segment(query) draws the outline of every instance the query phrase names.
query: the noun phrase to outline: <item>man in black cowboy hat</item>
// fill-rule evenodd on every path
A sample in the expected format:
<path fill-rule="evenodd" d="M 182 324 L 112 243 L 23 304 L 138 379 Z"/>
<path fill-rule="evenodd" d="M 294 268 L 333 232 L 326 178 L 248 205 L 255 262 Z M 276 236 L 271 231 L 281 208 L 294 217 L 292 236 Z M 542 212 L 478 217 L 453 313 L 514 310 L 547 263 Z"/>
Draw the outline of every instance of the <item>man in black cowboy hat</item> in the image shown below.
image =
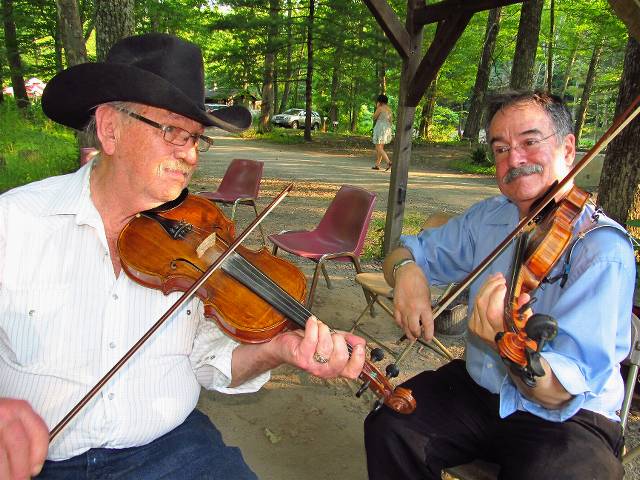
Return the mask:
<path fill-rule="evenodd" d="M 205 113 L 202 54 L 196 46 L 170 35 L 149 34 L 125 38 L 112 48 L 105 62 L 79 65 L 63 71 L 50 81 L 41 100 L 44 112 L 56 122 L 95 134 L 101 153 L 75 173 L 19 187 L 0 197 L 0 447 L 0 478 L 23 478 L 40 473 L 41 478 L 193 478 L 256 479 L 236 448 L 226 447 L 214 425 L 195 408 L 201 386 L 227 393 L 254 392 L 268 380 L 268 371 L 285 362 L 322 377 L 357 377 L 364 363 L 364 341 L 356 336 L 331 333 L 327 326 L 312 317 L 303 332 L 286 332 L 261 345 L 240 345 L 224 335 L 213 322 L 204 319 L 202 302 L 194 298 L 163 326 L 49 445 L 48 432 L 159 317 L 179 296 L 145 288 L 123 275 L 116 244 L 119 233 L 136 214 L 177 198 L 187 185 L 198 162 L 198 152 L 208 150 L 212 141 L 203 134 L 205 127 L 215 125 L 230 131 L 239 131 L 250 125 L 250 112 L 238 106 L 215 111 L 215 116 Z M 354 347 L 349 356 L 347 341 Z"/>

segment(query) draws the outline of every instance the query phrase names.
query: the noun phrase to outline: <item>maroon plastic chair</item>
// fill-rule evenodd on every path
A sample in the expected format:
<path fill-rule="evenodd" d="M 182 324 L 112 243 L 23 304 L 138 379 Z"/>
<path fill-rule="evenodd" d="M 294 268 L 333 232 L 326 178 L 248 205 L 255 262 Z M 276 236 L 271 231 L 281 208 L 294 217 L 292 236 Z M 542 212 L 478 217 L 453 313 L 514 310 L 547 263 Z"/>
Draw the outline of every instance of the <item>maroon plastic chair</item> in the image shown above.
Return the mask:
<path fill-rule="evenodd" d="M 245 159 L 233 159 L 227 168 L 225 173 L 217 190 L 213 192 L 198 192 L 201 196 L 215 202 L 227 205 L 232 204 L 231 220 L 234 220 L 236 209 L 238 204 L 249 205 L 253 207 L 256 217 L 258 214 L 255 202 L 259 194 L 260 184 L 263 172 L 264 163 L 260 161 Z M 266 245 L 265 235 L 261 225 L 259 225 L 263 243 Z"/>
<path fill-rule="evenodd" d="M 353 263 L 357 273 L 361 272 L 359 257 L 362 251 L 366 235 L 375 203 L 376 194 L 355 186 L 343 185 L 337 193 L 316 228 L 310 231 L 284 231 L 278 234 L 269 235 L 269 240 L 274 244 L 273 251 L 274 256 L 280 248 L 290 253 L 317 262 L 307 300 L 307 308 L 312 306 L 319 273 L 322 269 L 328 288 L 332 288 L 324 263 L 329 260 Z"/>

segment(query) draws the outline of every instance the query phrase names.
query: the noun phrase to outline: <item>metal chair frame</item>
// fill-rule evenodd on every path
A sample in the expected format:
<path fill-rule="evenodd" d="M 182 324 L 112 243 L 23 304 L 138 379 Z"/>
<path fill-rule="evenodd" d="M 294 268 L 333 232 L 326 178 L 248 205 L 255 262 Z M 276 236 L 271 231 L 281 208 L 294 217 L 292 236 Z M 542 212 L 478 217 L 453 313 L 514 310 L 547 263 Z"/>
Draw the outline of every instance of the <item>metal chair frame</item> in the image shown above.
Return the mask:
<path fill-rule="evenodd" d="M 311 308 L 313 304 L 315 291 L 320 273 L 322 272 L 328 288 L 332 289 L 333 287 L 325 266 L 326 261 L 341 259 L 348 259 L 353 265 L 357 274 L 362 272 L 359 256 L 363 246 L 366 233 L 372 214 L 375 201 L 375 194 L 361 188 L 348 185 L 343 185 L 334 198 L 319 223 L 316 229 L 322 224 L 325 217 L 344 189 L 345 194 L 349 195 L 349 192 L 357 191 L 362 192 L 357 195 L 367 195 L 368 208 L 359 234 L 359 238 L 352 250 L 326 253 L 317 258 L 313 258 L 315 256 L 307 256 L 288 249 L 283 246 L 281 248 L 288 252 L 308 259 L 316 263 L 313 276 L 306 303 L 307 308 Z M 305 230 L 283 230 L 278 234 L 268 236 L 274 244 L 272 251 L 272 255 L 277 255 L 279 247 L 274 238 L 287 233 L 307 233 L 312 236 L 315 230 L 311 231 Z M 369 294 L 363 289 L 366 299 L 369 300 Z"/>
<path fill-rule="evenodd" d="M 236 210 L 239 204 L 252 206 L 256 217 L 258 216 L 256 201 L 258 196 L 260 183 L 262 176 L 263 162 L 255 160 L 243 159 L 233 159 L 228 167 L 217 190 L 213 192 L 199 192 L 198 194 L 216 203 L 221 203 L 224 205 L 232 205 L 230 218 L 234 221 Z M 216 198 L 216 194 L 224 195 L 224 189 L 230 184 L 234 184 L 230 176 L 238 172 L 242 165 L 251 165 L 256 173 L 256 183 L 253 187 L 253 192 L 247 192 L 239 194 L 240 196 L 234 200 L 229 200 L 221 198 Z M 266 247 L 266 237 L 261 223 L 258 226 L 260 231 L 262 242 Z"/>
<path fill-rule="evenodd" d="M 361 327 L 363 317 L 369 309 L 371 316 L 374 316 L 373 305 L 378 304 L 389 316 L 394 317 L 394 312 L 380 297 L 386 298 L 389 300 L 393 300 L 393 290 L 389 285 L 387 291 L 375 290 L 367 286 L 361 275 L 356 275 L 356 280 L 369 295 L 369 300 L 364 308 L 353 324 L 350 331 L 354 333 L 357 329 L 358 333 L 377 344 L 396 358 L 396 365 L 399 365 L 405 358 L 412 346 L 411 343 L 399 352 L 393 350 Z M 430 348 L 436 352 L 442 355 L 449 360 L 453 360 L 455 356 L 434 336 L 430 342 L 426 342 L 422 339 L 418 339 L 419 344 Z M 367 274 L 374 275 L 384 278 L 382 273 Z M 446 294 L 449 288 L 443 293 Z"/>

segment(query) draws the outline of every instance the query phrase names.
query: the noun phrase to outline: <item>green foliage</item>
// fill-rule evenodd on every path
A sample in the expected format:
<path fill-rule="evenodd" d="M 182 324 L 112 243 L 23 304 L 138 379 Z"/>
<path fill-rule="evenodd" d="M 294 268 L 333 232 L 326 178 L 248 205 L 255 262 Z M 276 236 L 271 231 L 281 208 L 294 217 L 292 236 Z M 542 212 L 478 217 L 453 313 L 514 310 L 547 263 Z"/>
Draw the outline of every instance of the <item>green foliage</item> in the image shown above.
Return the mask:
<path fill-rule="evenodd" d="M 272 131 L 263 133 L 258 132 L 254 126 L 241 134 L 242 138 L 258 139 L 267 141 L 278 144 L 287 145 L 303 144 L 305 142 L 304 137 L 304 130 L 300 129 L 290 129 L 274 127 Z"/>
<path fill-rule="evenodd" d="M 476 151 L 474 151 L 470 156 L 465 159 L 456 160 L 452 160 L 450 164 L 451 167 L 465 173 L 479 174 L 486 175 L 490 175 L 494 176 L 496 172 L 495 165 L 493 165 L 491 161 L 489 165 L 480 165 L 476 163 L 473 158 Z"/>
<path fill-rule="evenodd" d="M 363 259 L 371 260 L 374 259 L 381 259 L 384 257 L 383 250 L 384 237 L 385 219 L 383 218 L 374 217 L 371 221 L 365 241 L 362 256 Z M 402 234 L 412 235 L 417 233 L 421 230 L 427 215 L 414 212 L 409 212 L 404 216 Z"/>
<path fill-rule="evenodd" d="M 483 167 L 489 167 L 493 166 L 493 162 L 488 152 L 486 146 L 480 145 L 471 152 L 470 157 L 471 163 L 478 166 Z"/>
<path fill-rule="evenodd" d="M 59 126 L 45 118 L 42 113 L 39 105 L 32 106 L 25 117 L 17 108 L 14 102 L 6 100 L 0 106 L 0 193 L 14 187 L 50 176 L 71 172 L 78 167 L 78 155 L 76 143 L 73 133 L 69 129 Z"/>

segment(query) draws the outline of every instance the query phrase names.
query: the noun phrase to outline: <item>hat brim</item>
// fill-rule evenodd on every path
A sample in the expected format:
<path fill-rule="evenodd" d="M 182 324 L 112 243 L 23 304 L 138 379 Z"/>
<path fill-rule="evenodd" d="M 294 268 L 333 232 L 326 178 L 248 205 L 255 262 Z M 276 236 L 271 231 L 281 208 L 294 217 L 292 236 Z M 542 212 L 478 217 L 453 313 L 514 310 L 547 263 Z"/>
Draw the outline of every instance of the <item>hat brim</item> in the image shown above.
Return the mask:
<path fill-rule="evenodd" d="M 163 78 L 149 71 L 125 64 L 107 63 L 87 63 L 74 66 L 57 74 L 46 86 L 42 98 L 42 108 L 45 114 L 54 121 L 81 131 L 88 122 L 94 108 L 100 104 L 116 101 L 126 101 L 139 103 L 165 109 L 192 119 L 206 126 L 215 126 L 231 132 L 241 132 L 251 125 L 251 114 L 245 107 L 233 106 L 216 110 L 214 114 L 206 112 L 204 105 L 204 97 L 201 105 L 195 103 L 181 91 Z"/>

